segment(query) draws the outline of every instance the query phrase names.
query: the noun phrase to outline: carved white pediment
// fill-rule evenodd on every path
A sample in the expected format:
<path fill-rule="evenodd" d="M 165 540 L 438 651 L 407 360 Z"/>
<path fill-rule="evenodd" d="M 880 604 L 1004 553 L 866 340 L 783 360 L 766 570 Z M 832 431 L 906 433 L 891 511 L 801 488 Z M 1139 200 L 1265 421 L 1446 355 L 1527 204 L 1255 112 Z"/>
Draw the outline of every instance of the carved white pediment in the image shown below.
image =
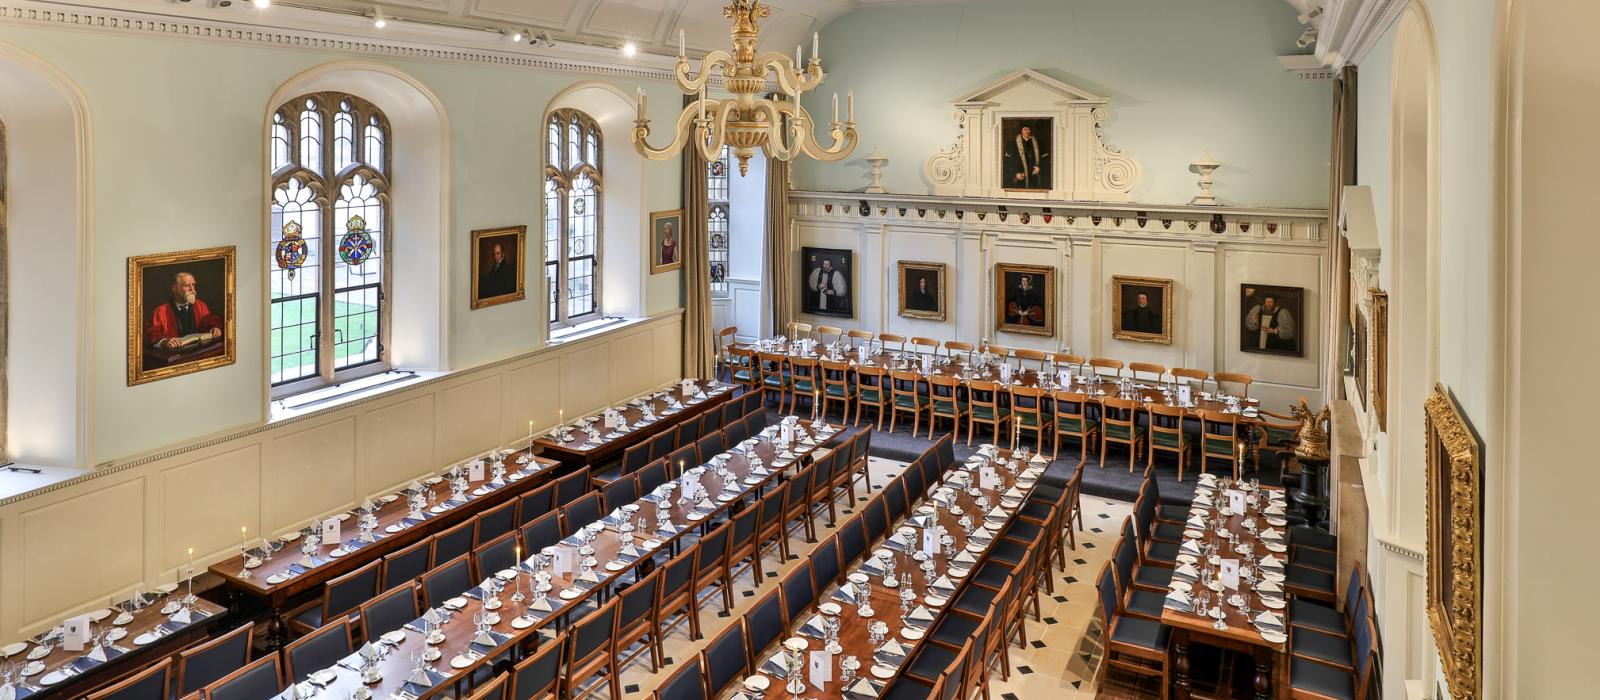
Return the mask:
<path fill-rule="evenodd" d="M 965 92 L 953 102 L 958 131 L 954 145 L 937 152 L 925 162 L 925 174 L 937 195 L 1026 199 L 1125 202 L 1139 179 L 1139 165 L 1132 158 L 1105 144 L 1100 128 L 1107 116 L 1107 99 L 1033 70 L 1023 69 Z M 1048 163 L 1051 175 L 1049 188 L 1030 191 L 1011 190 L 1001 186 L 1005 171 L 1002 124 L 1007 118 L 1048 118 L 1052 120 Z"/>

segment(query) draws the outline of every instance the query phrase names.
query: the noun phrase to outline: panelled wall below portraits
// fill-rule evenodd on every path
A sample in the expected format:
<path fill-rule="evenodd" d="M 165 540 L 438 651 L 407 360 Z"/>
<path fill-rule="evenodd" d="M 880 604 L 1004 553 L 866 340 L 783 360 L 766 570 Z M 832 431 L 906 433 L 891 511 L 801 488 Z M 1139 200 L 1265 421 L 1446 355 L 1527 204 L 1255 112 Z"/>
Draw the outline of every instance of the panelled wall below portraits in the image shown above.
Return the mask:
<path fill-rule="evenodd" d="M 1275 411 L 1304 395 L 1316 405 L 1323 401 L 1320 314 L 1328 265 L 1327 242 L 1317 240 L 1116 232 L 1061 227 L 1044 229 L 1000 223 L 993 214 L 978 222 L 970 212 L 960 220 L 895 220 L 891 217 L 796 216 L 796 295 L 807 291 L 811 269 L 801 252 L 812 247 L 847 251 L 853 316 L 817 315 L 796 308 L 796 319 L 808 323 L 978 343 L 985 340 L 1011 348 L 1029 348 L 1217 371 L 1246 372 L 1256 380 L 1251 393 Z M 912 269 L 944 267 L 943 320 L 915 311 L 901 314 L 900 275 L 903 261 Z M 1261 352 L 1260 309 L 1263 294 L 1275 294 L 1274 318 L 1290 319 L 1290 340 L 1275 345 L 1276 353 Z M 1142 318 L 1150 332 L 1119 333 L 1119 310 L 1125 325 Z M 1040 325 L 1020 324 L 1006 312 L 1010 300 L 1012 313 L 1032 314 Z M 1142 290 L 1155 311 L 1135 311 Z M 1125 305 L 1116 303 L 1117 283 L 1125 285 Z M 908 297 L 918 292 L 914 275 L 905 291 Z M 1019 292 L 1022 274 L 1028 275 L 1029 292 Z M 1253 309 L 1258 319 L 1252 327 L 1247 319 Z M 1170 333 L 1170 344 L 1157 339 Z M 1161 296 L 1170 287 L 1170 300 Z"/>

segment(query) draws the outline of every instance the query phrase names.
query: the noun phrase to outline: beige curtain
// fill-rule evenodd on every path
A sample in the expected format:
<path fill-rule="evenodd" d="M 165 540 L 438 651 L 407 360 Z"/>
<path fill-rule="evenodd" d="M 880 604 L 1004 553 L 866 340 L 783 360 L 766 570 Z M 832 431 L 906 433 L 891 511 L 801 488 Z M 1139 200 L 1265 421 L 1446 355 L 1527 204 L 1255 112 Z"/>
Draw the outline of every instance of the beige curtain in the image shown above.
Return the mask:
<path fill-rule="evenodd" d="M 1329 320 L 1324 324 L 1323 351 L 1326 359 L 1324 380 L 1330 402 L 1342 397 L 1345 337 L 1349 331 L 1349 278 L 1348 245 L 1338 225 L 1344 186 L 1355 184 L 1356 149 L 1356 68 L 1346 66 L 1334 82 L 1334 92 L 1329 185 L 1329 229 L 1333 244 L 1334 258 L 1324 308 L 1324 317 Z"/>
<path fill-rule="evenodd" d="M 784 333 L 793 317 L 793 273 L 792 258 L 793 234 L 790 224 L 788 196 L 789 163 L 775 159 L 767 159 L 767 172 L 766 203 L 767 208 L 765 282 L 771 303 L 772 335 Z"/>
<path fill-rule="evenodd" d="M 709 271 L 707 161 L 693 143 L 682 152 L 683 175 L 682 194 L 684 214 L 682 233 L 684 304 L 685 308 L 682 335 L 682 370 L 685 377 L 711 378 L 714 372 L 715 352 Z"/>

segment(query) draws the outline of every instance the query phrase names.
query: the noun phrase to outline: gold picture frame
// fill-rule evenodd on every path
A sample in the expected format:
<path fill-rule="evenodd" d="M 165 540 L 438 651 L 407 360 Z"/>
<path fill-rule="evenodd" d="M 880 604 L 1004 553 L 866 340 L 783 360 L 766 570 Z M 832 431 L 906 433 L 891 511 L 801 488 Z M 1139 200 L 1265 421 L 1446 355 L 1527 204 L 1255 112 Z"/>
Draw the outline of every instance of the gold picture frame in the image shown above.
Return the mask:
<path fill-rule="evenodd" d="M 1371 331 L 1372 347 L 1370 355 L 1372 366 L 1370 372 L 1371 383 L 1370 400 L 1380 430 L 1387 431 L 1387 377 L 1389 305 L 1387 292 L 1372 287 L 1369 291 L 1371 298 Z"/>
<path fill-rule="evenodd" d="M 1169 279 L 1128 276 L 1112 276 L 1112 306 L 1113 338 L 1141 342 L 1170 345 L 1173 341 L 1172 327 L 1174 281 Z M 1150 319 L 1151 312 L 1159 312 L 1159 318 Z M 1144 304 L 1138 303 L 1141 295 L 1145 297 Z M 1159 299 L 1148 299 L 1152 294 L 1158 295 Z"/>
<path fill-rule="evenodd" d="M 1479 657 L 1482 646 L 1482 624 L 1479 611 L 1482 600 L 1483 464 L 1483 443 L 1443 385 L 1437 385 L 1425 403 L 1427 464 L 1427 612 L 1452 699 L 1465 700 L 1479 698 Z"/>
<path fill-rule="evenodd" d="M 684 208 L 666 211 L 652 212 L 650 216 L 649 237 L 650 273 L 655 274 L 681 269 L 683 251 L 682 240 Z"/>
<path fill-rule="evenodd" d="M 470 263 L 471 267 L 470 308 L 474 310 L 525 299 L 526 249 L 526 225 L 473 230 L 470 239 Z M 493 252 L 497 246 L 503 254 L 497 260 Z M 507 247 L 514 249 L 506 252 Z"/>
<path fill-rule="evenodd" d="M 907 318 L 940 321 L 946 320 L 946 263 L 907 261 L 902 260 L 897 262 L 898 296 L 898 315 Z M 918 287 L 914 292 L 912 286 Z"/>
<path fill-rule="evenodd" d="M 236 246 L 226 246 L 129 257 L 127 261 L 127 386 L 133 386 L 234 364 L 236 360 Z M 187 329 L 180 314 L 191 314 Z M 180 306 L 179 294 L 187 295 Z"/>
<path fill-rule="evenodd" d="M 995 331 L 1054 337 L 1056 323 L 1054 303 L 1056 271 L 1054 267 L 1005 263 L 996 263 L 995 268 Z M 1032 283 L 1035 278 L 1043 280 L 1037 287 Z"/>

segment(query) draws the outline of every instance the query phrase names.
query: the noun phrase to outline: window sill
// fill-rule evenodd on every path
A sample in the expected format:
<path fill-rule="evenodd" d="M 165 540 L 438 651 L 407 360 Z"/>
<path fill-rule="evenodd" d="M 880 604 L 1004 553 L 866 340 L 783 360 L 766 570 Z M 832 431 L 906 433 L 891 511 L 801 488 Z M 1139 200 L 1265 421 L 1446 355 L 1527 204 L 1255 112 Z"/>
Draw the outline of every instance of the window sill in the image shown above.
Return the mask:
<path fill-rule="evenodd" d="M 269 404 L 269 424 L 336 407 L 344 404 L 412 386 L 418 382 L 447 374 L 441 371 L 392 370 L 273 400 Z"/>
<path fill-rule="evenodd" d="M 557 345 L 581 340 L 628 326 L 644 322 L 649 319 L 643 318 L 615 317 L 607 317 L 588 321 L 574 325 L 550 330 L 548 345 Z"/>

